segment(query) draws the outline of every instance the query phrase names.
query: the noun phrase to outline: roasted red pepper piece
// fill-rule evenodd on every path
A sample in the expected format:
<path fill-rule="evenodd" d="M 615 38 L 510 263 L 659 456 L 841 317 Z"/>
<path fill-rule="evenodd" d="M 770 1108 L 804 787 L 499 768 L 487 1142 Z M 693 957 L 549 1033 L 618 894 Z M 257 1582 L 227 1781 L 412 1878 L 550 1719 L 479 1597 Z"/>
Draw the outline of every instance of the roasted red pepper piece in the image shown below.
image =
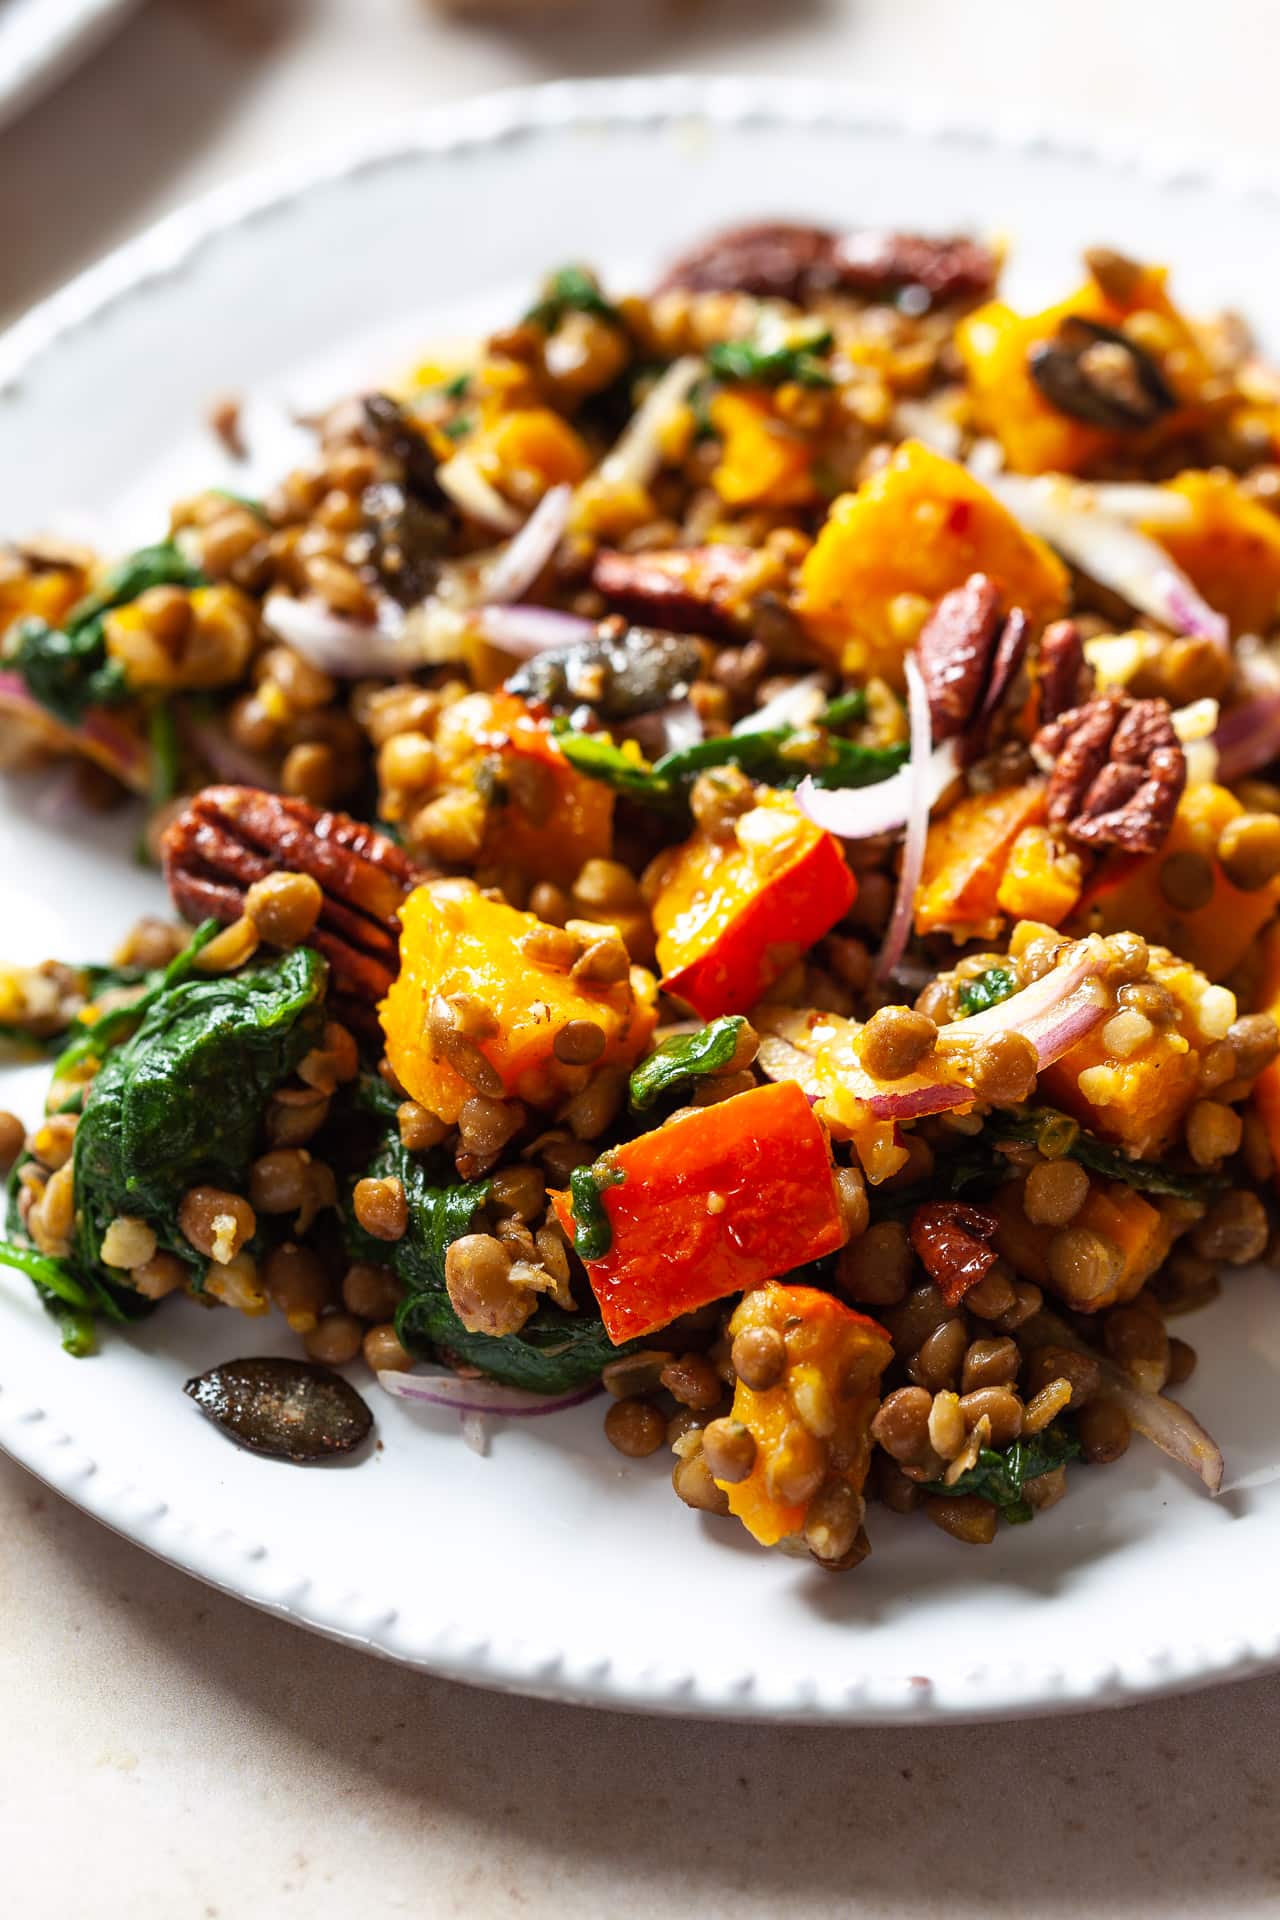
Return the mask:
<path fill-rule="evenodd" d="M 789 1082 L 757 1088 L 690 1114 L 622 1145 L 609 1155 L 609 1185 L 602 1181 L 599 1197 L 612 1236 L 608 1252 L 584 1262 L 609 1336 L 616 1344 L 661 1328 L 679 1316 L 793 1270 L 842 1246 L 847 1234 L 837 1198 L 827 1137 L 800 1088 Z M 561 1226 L 573 1237 L 575 1221 L 569 1192 L 551 1194 Z"/>

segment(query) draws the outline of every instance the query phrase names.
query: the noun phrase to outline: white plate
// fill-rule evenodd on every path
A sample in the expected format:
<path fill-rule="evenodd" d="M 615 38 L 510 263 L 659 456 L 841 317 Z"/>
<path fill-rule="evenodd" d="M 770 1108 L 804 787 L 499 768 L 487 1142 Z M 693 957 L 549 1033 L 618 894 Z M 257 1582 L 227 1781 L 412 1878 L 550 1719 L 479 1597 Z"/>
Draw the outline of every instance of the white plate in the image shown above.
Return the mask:
<path fill-rule="evenodd" d="M 7 120 L 97 45 L 114 23 L 136 4 L 136 0 L 0 0 L 0 122 Z"/>
<path fill-rule="evenodd" d="M 180 1383 L 203 1364 L 274 1345 L 269 1327 L 175 1308 L 89 1362 L 68 1361 L 23 1281 L 0 1277 L 0 1443 L 50 1484 L 145 1547 L 246 1599 L 389 1656 L 483 1684 L 672 1712 L 869 1721 L 1041 1711 L 1109 1702 L 1260 1669 L 1280 1657 L 1274 1574 L 1280 1549 L 1279 1301 L 1270 1275 L 1232 1279 L 1228 1298 L 1186 1327 L 1202 1356 L 1189 1397 L 1226 1448 L 1234 1491 L 1213 1504 L 1143 1443 L 1107 1472 L 1077 1471 L 1061 1508 L 978 1553 L 875 1509 L 873 1559 L 844 1579 L 756 1549 L 739 1530 L 692 1516 L 671 1497 L 665 1458 L 627 1465 L 602 1441 L 599 1406 L 496 1432 L 489 1459 L 467 1452 L 452 1420 L 376 1398 L 383 1449 L 359 1468 L 298 1471 L 239 1454 L 195 1413 Z M 0 345 L 0 528 L 29 529 L 70 509 L 108 510 L 121 539 L 154 532 L 171 489 L 225 474 L 199 418 L 210 394 L 252 383 L 261 420 L 316 386 L 302 361 L 376 373 L 389 354 L 516 311 L 549 264 L 585 257 L 616 276 L 645 269 L 714 222 L 768 212 L 926 227 L 1002 227 L 1019 238 L 1014 290 L 1047 297 L 1069 283 L 1079 245 L 1102 239 L 1177 262 L 1178 288 L 1194 309 L 1228 298 L 1263 316 L 1280 312 L 1275 195 L 1052 144 L 911 124 L 813 88 L 671 81 L 557 87 L 491 99 L 430 119 L 371 154 L 313 177 L 234 192 L 170 221 L 49 304 Z M 0 833 L 4 944 L 15 957 L 100 954 L 160 888 L 128 861 L 129 830 L 118 821 L 59 830 L 30 789 L 5 798 Z M 0 1103 L 36 1097 L 42 1076 L 30 1072 Z"/>

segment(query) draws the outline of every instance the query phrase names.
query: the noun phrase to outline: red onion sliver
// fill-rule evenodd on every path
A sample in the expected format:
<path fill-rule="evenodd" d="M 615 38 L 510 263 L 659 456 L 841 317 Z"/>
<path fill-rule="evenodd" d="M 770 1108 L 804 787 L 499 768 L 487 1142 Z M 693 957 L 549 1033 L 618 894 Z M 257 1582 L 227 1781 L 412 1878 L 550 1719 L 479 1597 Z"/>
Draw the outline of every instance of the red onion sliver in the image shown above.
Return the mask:
<path fill-rule="evenodd" d="M 1224 714 L 1213 737 L 1218 756 L 1217 777 L 1222 784 L 1230 784 L 1258 771 L 1280 755 L 1280 693 L 1260 696 L 1236 706 Z"/>
<path fill-rule="evenodd" d="M 910 733 L 910 757 L 907 769 L 911 777 L 909 808 L 900 873 L 892 916 L 876 964 L 876 976 L 883 981 L 890 975 L 905 950 L 913 924 L 915 896 L 923 869 L 930 814 L 929 764 L 932 747 L 931 720 L 926 685 L 913 653 L 907 655 L 904 664 L 907 686 Z"/>
<path fill-rule="evenodd" d="M 662 442 L 667 426 L 687 400 L 690 392 L 704 372 L 704 364 L 700 356 L 682 356 L 671 364 L 644 400 L 615 445 L 596 471 L 595 479 L 609 487 L 647 487 L 662 464 Z"/>
<path fill-rule="evenodd" d="M 487 1379 L 464 1378 L 449 1372 L 429 1375 L 382 1369 L 377 1376 L 380 1384 L 390 1395 L 467 1414 L 492 1414 L 518 1418 L 537 1417 L 563 1410 L 591 1399 L 602 1391 L 599 1380 L 556 1396 L 534 1394 Z"/>
<path fill-rule="evenodd" d="M 796 801 L 803 812 L 816 824 L 845 840 L 867 839 L 902 827 L 910 816 L 913 784 L 912 768 L 909 762 L 887 779 L 863 788 L 820 788 L 808 775 L 796 789 Z M 957 742 L 951 739 L 937 746 L 928 757 L 926 788 L 930 810 L 960 772 Z"/>
<path fill-rule="evenodd" d="M 268 629 L 317 669 L 334 677 L 353 678 L 411 671 L 415 663 L 412 646 L 406 641 L 403 612 L 388 601 L 380 610 L 377 623 L 356 622 L 337 615 L 316 598 L 299 598 L 274 590 L 263 603 L 263 620 Z"/>
<path fill-rule="evenodd" d="M 521 529 L 521 514 L 492 485 L 480 471 L 471 455 L 461 450 L 437 469 L 436 478 L 444 493 L 468 516 L 503 533 L 514 534 Z"/>
<path fill-rule="evenodd" d="M 56 720 L 33 698 L 19 674 L 6 671 L 0 673 L 0 706 L 39 727 L 52 744 L 83 753 L 104 768 L 134 793 L 146 793 L 149 781 L 150 755 L 144 743 L 105 708 L 90 708 L 78 727 L 69 727 Z"/>
<path fill-rule="evenodd" d="M 485 578 L 482 591 L 486 603 L 503 604 L 518 601 L 530 589 L 554 554 L 566 528 L 573 497 L 571 487 L 562 483 L 546 493 L 526 522 L 496 557 Z"/>
<path fill-rule="evenodd" d="M 531 657 L 545 650 L 578 645 L 593 639 L 598 631 L 595 623 L 579 616 L 537 606 L 487 605 L 477 610 L 469 621 L 486 641 L 501 650 L 523 658 Z"/>

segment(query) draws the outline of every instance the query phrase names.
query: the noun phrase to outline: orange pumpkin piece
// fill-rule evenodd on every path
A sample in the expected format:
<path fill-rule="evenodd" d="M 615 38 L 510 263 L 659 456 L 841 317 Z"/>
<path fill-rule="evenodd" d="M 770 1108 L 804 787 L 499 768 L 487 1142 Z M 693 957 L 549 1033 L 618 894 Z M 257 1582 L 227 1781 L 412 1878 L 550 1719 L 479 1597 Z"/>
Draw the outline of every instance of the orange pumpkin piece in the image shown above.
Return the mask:
<path fill-rule="evenodd" d="M 753 1329 L 769 1328 L 784 1337 L 787 1358 L 784 1373 L 775 1385 L 761 1391 L 736 1382 L 732 1417 L 749 1431 L 757 1446 L 750 1476 L 736 1483 L 721 1482 L 731 1510 L 758 1542 L 768 1546 L 804 1532 L 816 1499 L 838 1479 L 860 1500 L 871 1453 L 870 1425 L 880 1401 L 879 1380 L 893 1355 L 889 1336 L 879 1324 L 818 1289 L 775 1282 L 748 1293 L 736 1308 L 728 1329 L 734 1337 Z"/>
<path fill-rule="evenodd" d="M 1159 948 L 1152 948 L 1148 975 L 1171 995 L 1176 1016 L 1169 1025 L 1155 1026 L 1129 1051 L 1119 1054 L 1113 1050 L 1112 1020 L 1104 1021 L 1039 1076 L 1040 1093 L 1049 1103 L 1061 1107 L 1096 1134 L 1139 1158 L 1155 1158 L 1179 1136 L 1189 1107 L 1198 1094 L 1200 1061 L 1212 1043 L 1223 1038 L 1236 1016 L 1235 996 L 1181 959 Z M 1131 1035 L 1124 1035 L 1124 1046 L 1130 1047 Z"/>
<path fill-rule="evenodd" d="M 1051 832 L 1045 826 L 1033 825 L 1022 828 L 1010 848 L 1003 876 L 999 882 L 996 898 L 999 910 L 1015 920 L 1029 919 L 1058 928 L 1079 903 L 1082 883 L 1082 865 L 1078 856 L 1058 848 Z"/>
<path fill-rule="evenodd" d="M 755 1088 L 713 1106 L 694 1111 L 619 1146 L 608 1155 L 599 1194 L 612 1239 L 607 1254 L 584 1262 L 609 1336 L 615 1344 L 656 1331 L 679 1316 L 766 1281 L 837 1249 L 846 1239 L 826 1135 L 801 1089 L 791 1082 Z M 571 1238 L 576 1226 L 569 1192 L 551 1194 L 560 1224 Z"/>
<path fill-rule="evenodd" d="M 1247 496 L 1230 474 L 1215 472 L 1186 472 L 1170 483 L 1168 491 L 1187 499 L 1193 514 L 1187 526 L 1152 525 L 1147 530 L 1192 580 L 1209 604 L 1229 620 L 1233 633 L 1265 634 L 1272 629 L 1280 612 L 1280 518 Z"/>
<path fill-rule="evenodd" d="M 1031 378 L 1027 360 L 1033 349 L 1053 339 L 1062 321 L 1075 316 L 1117 329 L 1136 312 L 1155 316 L 1155 330 L 1162 336 L 1161 369 L 1185 405 L 1159 422 L 1151 437 L 1158 439 L 1184 426 L 1210 369 L 1192 331 L 1168 297 L 1163 269 L 1145 268 L 1136 275 L 1131 293 L 1122 302 L 1108 295 L 1092 278 L 1074 294 L 1038 313 L 1023 316 L 1001 301 L 988 302 L 960 321 L 956 331 L 956 345 L 964 363 L 977 422 L 1000 441 L 1010 468 L 1023 473 L 1051 471 L 1078 473 L 1117 448 L 1131 449 L 1135 438 L 1084 423 L 1057 409 Z"/>
<path fill-rule="evenodd" d="M 1125 1183 L 1091 1180 L 1089 1197 L 1071 1222 L 1071 1227 L 1092 1230 L 1118 1249 L 1122 1258 L 1106 1290 L 1085 1302 L 1075 1296 L 1066 1301 L 1074 1310 L 1091 1313 L 1105 1310 L 1133 1299 L 1167 1256 L 1174 1240 L 1174 1226 L 1155 1205 Z M 1001 1186 L 989 1203 L 999 1223 L 992 1242 L 1021 1276 L 1058 1295 L 1048 1260 L 1048 1246 L 1055 1230 L 1029 1222 L 1023 1209 L 1021 1180 Z"/>
<path fill-rule="evenodd" d="M 878 674 L 900 689 L 904 684 L 903 660 L 934 601 L 979 571 L 993 578 L 1009 602 L 1023 608 L 1035 626 L 1057 615 L 1066 604 L 1068 573 L 1049 547 L 1024 529 L 966 468 L 915 441 L 905 441 L 888 462 L 853 493 L 838 497 L 801 569 L 796 607 L 815 643 L 851 675 Z"/>
<path fill-rule="evenodd" d="M 1251 892 L 1235 887 L 1217 859 L 1217 846 L 1227 825 L 1246 810 L 1229 790 L 1208 781 L 1186 788 L 1161 852 L 1143 860 L 1118 862 L 1119 880 L 1109 885 L 1106 868 L 1090 888 L 1087 912 L 1081 916 L 1081 930 L 1138 932 L 1151 943 L 1167 947 L 1215 981 L 1225 979 L 1241 965 L 1260 931 L 1280 907 L 1280 877 Z M 1209 863 L 1214 891 L 1202 907 L 1180 909 L 1171 904 L 1161 886 L 1161 870 L 1168 859 L 1191 852 Z"/>
<path fill-rule="evenodd" d="M 711 403 L 710 418 L 722 441 L 722 455 L 711 482 L 728 505 L 785 507 L 809 504 L 817 495 L 811 469 L 813 452 L 809 443 L 777 415 L 771 396 L 762 389 L 734 389 L 722 391 Z"/>
<path fill-rule="evenodd" d="M 856 898 L 856 883 L 836 839 L 807 819 L 788 793 L 761 788 L 754 807 L 734 823 L 733 837 L 723 841 L 700 829 L 689 840 L 659 856 L 648 872 L 655 891 L 651 907 L 664 990 L 693 1008 L 704 1019 L 749 1010 L 816 940 L 843 916 Z"/>
<path fill-rule="evenodd" d="M 536 878 L 568 887 L 588 859 L 609 856 L 612 842 L 613 794 L 607 787 L 574 769 L 567 761 L 548 725 L 537 719 L 518 697 L 501 691 L 494 694 L 475 693 L 442 710 L 435 734 L 436 764 L 441 786 L 475 785 L 489 813 L 480 861 L 514 865 Z"/>
<path fill-rule="evenodd" d="M 69 610 L 85 594 L 87 581 L 84 569 L 68 566 L 29 572 L 18 570 L 9 578 L 0 573 L 0 635 L 20 619 L 37 618 L 57 629 Z"/>
<path fill-rule="evenodd" d="M 572 426 L 551 408 L 518 408 L 500 413 L 480 435 L 466 443 L 486 476 L 509 488 L 513 481 L 520 482 L 525 496 L 538 495 L 561 483 L 577 484 L 591 468 L 590 450 Z"/>
<path fill-rule="evenodd" d="M 497 1098 L 517 1098 L 542 1108 L 553 1107 L 581 1088 L 599 1068 L 629 1069 L 645 1050 L 656 1023 L 654 982 L 641 968 L 614 985 L 581 984 L 542 957 L 547 935 L 564 937 L 531 915 L 485 897 L 468 881 L 436 881 L 415 889 L 401 910 L 401 970 L 380 1010 L 389 1061 L 405 1090 L 431 1112 L 453 1125 L 466 1101 L 478 1092 Z M 589 1066 L 560 1061 L 556 1053 L 557 1041 L 574 1022 L 590 1022 L 603 1034 L 604 1046 Z"/>
<path fill-rule="evenodd" d="M 1037 828 L 1046 815 L 1043 782 L 1029 782 L 993 792 L 967 795 L 930 825 L 920 886 L 915 902 L 915 928 L 920 935 L 945 931 L 957 940 L 994 938 L 1000 932 L 1005 915 L 1016 910 L 1003 904 L 1000 896 L 1007 883 L 1014 848 L 1027 830 Z M 1020 885 L 1016 875 L 1011 885 Z"/>

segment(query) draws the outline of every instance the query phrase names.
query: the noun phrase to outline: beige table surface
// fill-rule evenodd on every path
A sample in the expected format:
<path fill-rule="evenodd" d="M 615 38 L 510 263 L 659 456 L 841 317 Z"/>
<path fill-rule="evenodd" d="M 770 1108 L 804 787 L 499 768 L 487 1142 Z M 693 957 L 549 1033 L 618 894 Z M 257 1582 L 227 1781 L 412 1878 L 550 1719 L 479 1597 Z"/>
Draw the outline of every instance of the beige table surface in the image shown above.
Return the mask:
<path fill-rule="evenodd" d="M 1280 1679 L 1122 1712 L 1031 1724 L 895 1732 L 769 1730 L 638 1719 L 499 1698 L 409 1674 L 294 1631 L 165 1569 L 0 1462 L 0 1902 L 20 1920 L 251 1920 L 260 1916 L 641 1915 L 1249 1915 L 1280 1910 Z M 893 92 L 948 93 L 976 112 L 1040 108 L 1085 131 L 1115 126 L 1276 151 L 1277 0 L 795 0 L 653 5 L 603 0 L 549 28 L 443 16 L 415 0 L 152 0 L 95 60 L 0 139 L 0 319 L 11 317 L 117 240 L 200 189 L 331 135 L 479 88 L 560 75 L 675 68 L 836 75 Z"/>

